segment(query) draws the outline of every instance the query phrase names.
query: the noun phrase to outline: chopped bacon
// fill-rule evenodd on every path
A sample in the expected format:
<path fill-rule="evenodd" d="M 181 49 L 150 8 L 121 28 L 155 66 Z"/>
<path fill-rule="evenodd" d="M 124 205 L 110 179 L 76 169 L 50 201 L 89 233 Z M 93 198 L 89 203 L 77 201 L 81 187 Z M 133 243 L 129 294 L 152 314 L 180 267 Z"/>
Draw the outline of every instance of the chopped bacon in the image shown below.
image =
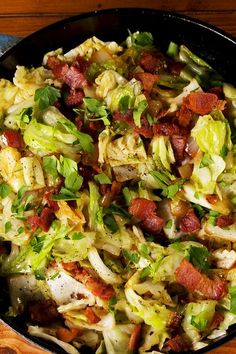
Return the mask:
<path fill-rule="evenodd" d="M 207 196 L 206 194 L 206 199 L 209 203 L 213 205 L 216 204 L 219 199 L 219 197 L 215 194 L 208 194 Z"/>
<path fill-rule="evenodd" d="M 184 68 L 185 64 L 186 63 L 178 62 L 172 62 L 169 66 L 169 70 L 172 75 L 176 75 L 179 76 L 182 69 Z"/>
<path fill-rule="evenodd" d="M 39 301 L 33 301 L 28 304 L 28 310 L 32 321 L 39 324 L 43 324 L 51 322 L 58 318 L 60 315 L 57 310 L 57 306 L 55 302 L 52 300 L 47 300 L 41 301 L 37 300 Z"/>
<path fill-rule="evenodd" d="M 109 193 L 110 195 L 110 185 L 106 184 L 100 184 L 99 187 L 99 191 L 102 196 L 104 196 Z"/>
<path fill-rule="evenodd" d="M 4 245 L 0 245 L 0 255 L 6 254 L 7 252 L 7 250 L 5 246 Z"/>
<path fill-rule="evenodd" d="M 21 135 L 18 131 L 12 130 L 6 130 L 3 132 L 3 136 L 5 137 L 7 145 L 10 147 L 16 148 L 19 149 L 23 148 L 24 144 L 23 139 Z"/>
<path fill-rule="evenodd" d="M 224 297 L 227 293 L 227 284 L 224 280 L 218 279 L 213 280 L 209 278 L 204 274 L 199 271 L 189 262 L 184 258 L 179 266 L 175 271 L 176 281 L 183 286 L 190 292 L 194 292 L 195 291 L 199 293 L 206 299 L 218 300 Z"/>
<path fill-rule="evenodd" d="M 135 78 L 140 81 L 141 81 L 144 89 L 146 91 L 149 93 L 152 91 L 153 86 L 156 81 L 158 81 L 159 77 L 159 76 L 154 74 L 142 72 L 135 74 Z"/>
<path fill-rule="evenodd" d="M 33 230 L 37 228 L 38 227 L 42 229 L 43 231 L 47 232 L 49 229 L 53 220 L 54 214 L 53 210 L 47 207 L 45 207 L 42 211 L 40 215 L 40 216 L 35 215 L 31 216 L 27 219 L 27 223 Z"/>
<path fill-rule="evenodd" d="M 54 214 L 54 212 L 49 208 L 45 207 L 42 211 L 40 215 L 40 219 L 39 226 L 43 231 L 47 232 L 49 229 L 53 220 Z"/>
<path fill-rule="evenodd" d="M 162 58 L 154 56 L 154 55 L 148 52 L 143 52 L 141 55 L 139 62 L 140 66 L 146 71 L 149 73 L 155 74 L 159 72 L 164 66 L 164 62 Z"/>
<path fill-rule="evenodd" d="M 91 307 L 87 307 L 85 311 L 84 310 L 84 315 L 86 316 L 89 323 L 91 324 L 95 324 L 99 322 L 101 320 L 100 317 L 98 317 Z"/>
<path fill-rule="evenodd" d="M 225 216 L 221 215 L 223 216 L 219 216 L 216 221 L 216 225 L 221 228 L 227 227 L 233 224 L 234 224 L 234 218 L 231 216 Z"/>
<path fill-rule="evenodd" d="M 79 114 L 75 119 L 75 123 L 78 130 L 80 131 L 83 125 L 83 119 Z"/>
<path fill-rule="evenodd" d="M 82 282 L 93 294 L 94 295 L 99 297 L 104 300 L 109 300 L 115 293 L 113 288 L 110 284 L 108 285 L 104 283 L 101 279 L 95 278 L 86 271 L 83 269 L 76 273 L 76 278 Z"/>
<path fill-rule="evenodd" d="M 57 201 L 52 200 L 51 198 L 53 194 L 53 190 L 50 190 L 45 192 L 43 198 L 46 202 L 49 208 L 54 212 L 58 211 L 59 209 L 59 207 Z"/>
<path fill-rule="evenodd" d="M 191 93 L 183 99 L 183 105 L 184 105 L 194 113 L 201 115 L 207 114 L 211 112 L 218 104 L 218 96 L 212 93 L 198 92 L 193 92 L 195 93 Z"/>
<path fill-rule="evenodd" d="M 153 132 L 151 127 L 149 126 L 144 126 L 144 127 L 142 126 L 141 128 L 135 127 L 134 131 L 138 134 L 150 139 L 153 137 Z"/>
<path fill-rule="evenodd" d="M 213 93 L 213 94 L 217 95 L 218 99 L 219 99 L 223 100 L 225 96 L 224 95 L 223 89 L 222 86 L 215 86 L 208 90 L 209 93 Z"/>
<path fill-rule="evenodd" d="M 58 79 L 63 81 L 64 76 L 65 76 L 69 69 L 69 65 L 65 63 L 61 62 L 60 62 L 52 68 L 52 71 L 55 77 Z"/>
<path fill-rule="evenodd" d="M 49 57 L 47 61 L 47 65 L 52 71 L 55 77 L 67 84 L 72 90 L 80 89 L 87 84 L 87 81 L 83 72 L 81 72 L 81 66 L 79 62 L 74 63 L 70 66 L 66 63 L 61 62 L 58 58 L 53 57 Z"/>
<path fill-rule="evenodd" d="M 133 353 L 137 350 L 138 346 L 138 343 L 141 335 L 141 331 L 142 329 L 141 324 L 136 324 L 132 332 L 131 333 L 130 338 L 128 344 L 128 351 L 129 353 Z"/>
<path fill-rule="evenodd" d="M 121 121 L 125 122 L 130 126 L 133 128 L 136 133 L 141 135 L 145 137 L 146 138 L 152 138 L 153 136 L 153 132 L 152 128 L 149 124 L 146 118 L 142 115 L 141 120 L 141 126 L 140 128 L 135 125 L 133 118 L 133 114 L 132 110 L 127 110 L 127 112 L 123 113 L 122 113 L 119 111 L 114 112 L 113 116 L 113 120 L 117 121 Z"/>
<path fill-rule="evenodd" d="M 68 343 L 75 339 L 76 338 L 83 333 L 83 330 L 79 328 L 69 328 L 61 327 L 56 330 L 56 335 L 58 339 L 64 342 Z"/>
<path fill-rule="evenodd" d="M 63 268 L 69 272 L 73 272 L 77 270 L 78 266 L 77 268 L 77 263 L 75 262 L 71 262 L 65 263 L 63 262 L 62 264 Z"/>
<path fill-rule="evenodd" d="M 71 107 L 75 107 L 79 105 L 83 102 L 84 94 L 82 90 L 71 90 L 67 97 L 66 96 L 65 102 L 67 106 Z"/>
<path fill-rule="evenodd" d="M 39 216 L 35 215 L 28 217 L 27 222 L 27 223 L 30 227 L 33 231 L 34 230 L 39 226 L 40 218 Z"/>
<path fill-rule="evenodd" d="M 115 180 L 112 182 L 111 189 L 111 193 L 113 197 L 117 196 L 121 191 L 122 185 L 122 183 Z"/>
<path fill-rule="evenodd" d="M 78 68 L 74 65 L 72 65 L 68 70 L 65 75 L 64 74 L 63 81 L 72 89 L 80 89 L 87 84 L 87 81 L 83 73 L 80 72 Z"/>
<path fill-rule="evenodd" d="M 149 200 L 144 198 L 135 198 L 133 199 L 132 199 L 130 204 L 129 209 L 130 214 L 140 221 L 141 221 L 141 225 L 146 231 L 151 233 L 152 234 L 159 234 L 162 229 L 164 225 L 164 220 L 156 214 L 156 207 L 157 209 L 155 202 Z"/>
<path fill-rule="evenodd" d="M 153 130 L 152 128 L 145 117 L 142 114 L 141 121 L 141 126 L 140 128 L 136 126 L 134 122 L 133 123 L 134 131 L 138 134 L 144 136 L 146 138 L 152 138 L 153 136 Z"/>
<path fill-rule="evenodd" d="M 209 326 L 207 327 L 211 330 L 218 328 L 220 324 L 224 319 L 224 315 L 218 312 L 215 312 L 215 313 L 211 322 Z"/>
<path fill-rule="evenodd" d="M 169 136 L 176 135 L 180 135 L 180 129 L 176 124 L 167 122 L 163 123 L 159 123 L 159 122 L 154 124 L 153 129 L 154 135 L 160 135 Z"/>
<path fill-rule="evenodd" d="M 82 188 L 86 188 L 88 185 L 88 181 L 94 176 L 95 172 L 94 168 L 90 166 L 82 164 L 80 161 L 78 165 L 78 170 L 79 174 L 83 177 L 83 184 Z"/>
<path fill-rule="evenodd" d="M 223 111 L 224 110 L 226 105 L 226 101 L 224 100 L 218 100 L 215 107 L 217 110 Z"/>
<path fill-rule="evenodd" d="M 182 161 L 184 158 L 185 150 L 188 139 L 188 137 L 187 136 L 173 135 L 170 139 L 171 143 L 174 153 L 175 157 L 177 161 Z"/>
<path fill-rule="evenodd" d="M 78 266 L 76 263 L 72 262 L 73 263 L 63 263 L 63 268 L 71 272 L 75 279 L 76 279 L 84 284 L 89 291 L 91 291 L 94 296 L 97 296 L 104 300 L 109 300 L 114 294 L 115 296 L 115 292 L 113 288 L 110 284 L 106 284 L 99 278 L 97 278 L 84 268 Z"/>
<path fill-rule="evenodd" d="M 175 329 L 177 329 L 180 325 L 182 320 L 182 316 L 176 312 L 172 312 L 169 320 L 167 324 L 168 327 L 174 330 Z"/>
<path fill-rule="evenodd" d="M 173 352 L 178 352 L 176 353 L 183 352 L 189 352 L 190 347 L 188 343 L 184 340 L 184 338 L 179 335 L 176 335 L 176 336 L 168 340 L 166 344 L 169 348 L 170 347 Z"/>
<path fill-rule="evenodd" d="M 109 207 L 109 206 L 111 203 L 121 191 L 122 186 L 121 182 L 119 182 L 115 180 L 116 181 L 113 181 L 111 186 L 109 185 L 100 185 L 100 191 L 103 196 L 101 203 L 102 206 L 105 207 Z"/>
<path fill-rule="evenodd" d="M 80 56 L 79 54 L 76 58 L 76 66 L 79 68 L 80 72 L 84 73 L 88 68 L 91 64 L 90 62 L 85 59 L 85 58 Z"/>
<path fill-rule="evenodd" d="M 58 65 L 62 63 L 59 58 L 58 58 L 54 56 L 49 56 L 47 59 L 46 66 L 50 69 L 52 70 L 53 69 Z"/>
<path fill-rule="evenodd" d="M 178 120 L 179 125 L 186 128 L 187 127 L 189 126 L 192 121 L 193 116 L 193 112 L 183 104 L 182 105 L 179 111 L 177 111 L 176 116 Z"/>
<path fill-rule="evenodd" d="M 113 120 L 117 121 L 121 121 L 125 122 L 131 126 L 133 126 L 134 123 L 133 118 L 133 114 L 132 110 L 128 109 L 125 113 L 123 113 L 119 111 L 114 112 L 113 115 Z"/>
<path fill-rule="evenodd" d="M 189 209 L 184 217 L 181 219 L 180 224 L 180 228 L 183 232 L 188 233 L 194 233 L 199 231 L 201 226 L 200 222 L 193 209 L 194 208 L 189 208 Z"/>

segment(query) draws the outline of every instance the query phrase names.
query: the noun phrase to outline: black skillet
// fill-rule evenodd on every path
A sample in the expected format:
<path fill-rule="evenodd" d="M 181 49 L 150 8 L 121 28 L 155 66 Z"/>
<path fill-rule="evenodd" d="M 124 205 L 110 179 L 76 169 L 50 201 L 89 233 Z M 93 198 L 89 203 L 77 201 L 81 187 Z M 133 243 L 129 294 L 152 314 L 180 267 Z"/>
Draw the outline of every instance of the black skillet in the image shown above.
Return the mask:
<path fill-rule="evenodd" d="M 16 65 L 36 66 L 41 64 L 43 55 L 48 51 L 61 47 L 66 51 L 79 44 L 88 38 L 94 35 L 105 41 L 115 40 L 120 42 L 126 38 L 128 29 L 132 32 L 139 30 L 152 32 L 157 44 L 164 52 L 171 40 L 180 44 L 184 44 L 215 68 L 227 81 L 236 84 L 236 39 L 220 30 L 203 22 L 181 15 L 174 13 L 155 10 L 134 8 L 136 9 L 118 9 L 106 10 L 75 16 L 71 18 L 63 20 L 38 31 L 24 39 L 9 50 L 0 58 L 0 77 L 11 78 L 15 70 Z M 0 291 L 0 317 L 16 331 L 22 334 L 49 351 L 56 353 L 65 353 L 63 350 L 45 341 L 32 337 L 28 335 L 24 324 L 24 319 L 13 318 L 9 318 L 4 315 L 8 305 L 8 297 L 6 292 Z M 195 353 L 204 353 L 215 348 L 228 341 L 236 336 L 236 325 L 230 327 L 227 334 L 220 339 L 214 341 L 207 347 L 199 350 Z M 87 354 L 91 352 L 85 349 L 83 352 Z"/>

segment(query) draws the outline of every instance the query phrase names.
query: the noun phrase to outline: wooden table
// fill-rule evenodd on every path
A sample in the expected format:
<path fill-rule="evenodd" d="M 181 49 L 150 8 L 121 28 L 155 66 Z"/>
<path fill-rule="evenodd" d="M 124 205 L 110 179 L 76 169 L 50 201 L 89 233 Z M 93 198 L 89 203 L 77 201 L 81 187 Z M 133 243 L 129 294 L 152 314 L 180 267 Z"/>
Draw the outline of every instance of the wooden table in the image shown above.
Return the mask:
<path fill-rule="evenodd" d="M 34 31 L 58 20 L 83 12 L 92 11 L 106 8 L 125 7 L 144 7 L 175 11 L 197 18 L 212 24 L 221 28 L 235 36 L 236 36 L 236 0 L 168 0 L 96 0 L 64 0 L 0 0 L 0 33 L 25 36 Z M 0 354 L 45 354 L 46 352 L 26 341 L 9 328 L 0 323 Z M 236 340 L 234 340 L 212 352 L 212 354 L 236 354 Z"/>

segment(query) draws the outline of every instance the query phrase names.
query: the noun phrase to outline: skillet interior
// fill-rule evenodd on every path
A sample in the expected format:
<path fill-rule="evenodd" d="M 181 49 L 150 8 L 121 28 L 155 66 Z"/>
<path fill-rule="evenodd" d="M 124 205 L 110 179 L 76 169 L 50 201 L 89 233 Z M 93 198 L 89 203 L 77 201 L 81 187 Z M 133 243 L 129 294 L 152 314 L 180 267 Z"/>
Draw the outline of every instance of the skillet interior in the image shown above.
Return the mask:
<path fill-rule="evenodd" d="M 126 38 L 128 29 L 132 32 L 139 30 L 152 32 L 156 40 L 156 44 L 165 51 L 170 40 L 174 41 L 180 44 L 184 44 L 199 56 L 207 61 L 224 77 L 226 81 L 236 84 L 236 72 L 235 68 L 236 56 L 236 39 L 229 35 L 211 26 L 196 20 L 180 15 L 173 13 L 155 10 L 139 9 L 112 9 L 76 16 L 56 23 L 36 32 L 23 40 L 5 53 L 0 59 L 0 77 L 11 78 L 15 70 L 15 65 L 35 66 L 40 65 L 44 54 L 48 51 L 61 47 L 68 50 L 94 35 L 103 40 L 115 40 L 118 42 Z M 4 314 L 8 307 L 7 301 L 8 297 L 6 293 L 1 292 L 0 299 L 0 317 L 14 329 L 50 351 L 56 353 L 64 353 L 64 351 L 49 343 L 39 339 L 30 337 L 27 333 L 23 323 L 23 319 L 7 318 Z M 199 350 L 195 353 L 205 353 L 210 350 L 231 339 L 236 335 L 236 325 L 230 327 L 227 335 L 203 349 Z M 90 352 L 86 349 L 85 354 Z"/>

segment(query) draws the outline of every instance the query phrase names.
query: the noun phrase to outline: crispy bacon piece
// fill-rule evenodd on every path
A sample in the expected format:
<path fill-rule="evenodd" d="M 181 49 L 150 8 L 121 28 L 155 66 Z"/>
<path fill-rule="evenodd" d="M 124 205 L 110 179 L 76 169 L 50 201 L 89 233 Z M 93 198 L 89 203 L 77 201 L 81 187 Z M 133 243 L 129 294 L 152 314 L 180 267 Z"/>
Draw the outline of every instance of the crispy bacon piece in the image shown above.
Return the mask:
<path fill-rule="evenodd" d="M 216 104 L 215 108 L 221 111 L 223 111 L 224 110 L 226 105 L 226 101 L 224 100 L 218 100 Z"/>
<path fill-rule="evenodd" d="M 174 135 L 170 138 L 171 143 L 174 153 L 175 158 L 177 161 L 181 161 L 184 159 L 186 144 L 187 146 L 188 136 Z"/>
<path fill-rule="evenodd" d="M 0 255 L 6 254 L 7 252 L 7 250 L 5 246 L 4 245 L 0 245 Z"/>
<path fill-rule="evenodd" d="M 86 188 L 88 186 L 88 182 L 95 174 L 96 173 L 94 168 L 90 166 L 82 164 L 80 161 L 78 165 L 78 170 L 79 174 L 83 177 L 83 183 L 82 188 Z"/>
<path fill-rule="evenodd" d="M 153 136 L 153 132 L 150 126 L 146 126 L 139 128 L 137 127 L 133 130 L 138 134 L 144 136 L 146 138 L 147 138 L 151 139 Z"/>
<path fill-rule="evenodd" d="M 100 184 L 99 187 L 99 191 L 102 196 L 104 196 L 109 193 L 110 195 L 110 186 L 107 184 Z"/>
<path fill-rule="evenodd" d="M 31 216 L 27 219 L 27 223 L 32 229 L 36 229 L 38 227 L 42 229 L 42 230 L 46 232 L 48 231 L 50 227 L 54 217 L 54 213 L 53 210 L 47 207 L 45 207 L 42 211 L 40 215 L 41 216 L 35 215 Z"/>
<path fill-rule="evenodd" d="M 178 112 L 177 110 L 176 116 L 178 120 L 179 125 L 186 128 L 187 127 L 191 124 L 193 116 L 193 112 L 184 104 L 183 103 Z"/>
<path fill-rule="evenodd" d="M 33 231 L 34 230 L 39 226 L 40 218 L 39 216 L 35 215 L 28 217 L 27 222 L 27 223 L 30 227 Z"/>
<path fill-rule="evenodd" d="M 172 75 L 176 75 L 179 76 L 182 69 L 184 68 L 185 64 L 186 63 L 176 62 L 173 61 L 169 66 L 169 70 Z"/>
<path fill-rule="evenodd" d="M 172 312 L 169 320 L 167 324 L 167 328 L 168 327 L 174 330 L 178 328 L 180 325 L 182 320 L 182 316 L 176 312 Z"/>
<path fill-rule="evenodd" d="M 53 69 L 58 65 L 62 63 L 56 56 L 49 56 L 47 59 L 47 60 L 46 64 L 47 68 L 52 70 Z"/>
<path fill-rule="evenodd" d="M 149 124 L 146 118 L 142 115 L 141 120 L 141 126 L 140 128 L 135 125 L 135 123 L 133 123 L 134 127 L 134 131 L 138 134 L 144 136 L 146 138 L 152 138 L 153 136 L 153 130 L 151 126 Z"/>
<path fill-rule="evenodd" d="M 97 278 L 90 273 L 85 269 L 81 267 L 79 267 L 76 263 L 72 262 L 70 263 L 63 263 L 63 268 L 71 272 L 73 277 L 84 284 L 87 288 L 88 290 L 92 292 L 92 294 L 99 297 L 104 300 L 109 300 L 114 294 L 115 296 L 115 292 L 113 288 L 110 284 L 108 285 L 103 282 L 100 278 Z"/>
<path fill-rule="evenodd" d="M 76 66 L 79 68 L 80 72 L 85 73 L 85 72 L 91 64 L 90 62 L 85 59 L 85 58 L 80 56 L 79 54 L 76 58 Z"/>
<path fill-rule="evenodd" d="M 135 78 L 140 81 L 141 81 L 144 89 L 148 93 L 150 93 L 152 90 L 153 86 L 156 81 L 158 81 L 159 77 L 159 76 L 154 74 L 142 72 L 135 74 Z"/>
<path fill-rule="evenodd" d="M 213 317 L 212 321 L 209 326 L 208 328 L 211 330 L 218 328 L 220 324 L 224 319 L 224 318 L 223 314 L 219 313 L 220 312 L 215 312 L 214 316 Z"/>
<path fill-rule="evenodd" d="M 223 280 L 219 279 L 213 280 L 209 278 L 204 274 L 199 271 L 189 262 L 184 258 L 175 272 L 176 281 L 183 286 L 190 292 L 194 292 L 195 291 L 199 293 L 206 299 L 218 300 L 224 297 L 227 293 L 227 283 Z"/>
<path fill-rule="evenodd" d="M 79 328 L 69 328 L 61 327 L 56 330 L 56 335 L 58 339 L 63 341 L 64 342 L 68 343 L 75 339 L 76 338 L 83 333 L 83 330 Z"/>
<path fill-rule="evenodd" d="M 146 72 L 154 74 L 158 73 L 164 66 L 164 62 L 162 58 L 154 56 L 152 53 L 148 52 L 143 52 L 141 55 L 139 62 L 140 65 Z"/>
<path fill-rule="evenodd" d="M 121 182 L 119 182 L 115 180 L 116 181 L 113 181 L 111 186 L 109 185 L 103 185 L 105 184 L 100 185 L 100 191 L 103 196 L 101 203 L 103 207 L 108 207 L 112 201 L 116 198 L 116 196 L 120 193 L 122 186 Z"/>
<path fill-rule="evenodd" d="M 122 183 L 115 180 L 112 182 L 111 189 L 111 193 L 113 197 L 113 198 L 118 195 L 121 191 L 122 185 Z"/>
<path fill-rule="evenodd" d="M 65 102 L 67 106 L 71 107 L 75 107 L 79 105 L 83 102 L 84 94 L 82 90 L 71 90 L 67 97 L 66 96 Z"/>
<path fill-rule="evenodd" d="M 155 123 L 153 127 L 154 136 L 155 135 L 160 135 L 169 136 L 176 135 L 180 135 L 180 129 L 177 125 L 173 123 L 166 122 L 164 123 Z"/>
<path fill-rule="evenodd" d="M 132 114 L 132 110 L 130 109 L 129 109 L 124 113 L 123 113 L 119 111 L 114 112 L 113 115 L 113 120 L 117 121 L 121 121 L 125 122 L 130 125 L 133 126 L 134 123 Z"/>
<path fill-rule="evenodd" d="M 184 338 L 179 335 L 176 335 L 176 336 L 172 338 L 167 341 L 166 345 L 171 348 L 172 351 L 177 353 L 180 352 L 188 352 L 190 348 L 189 344 L 184 340 Z"/>
<path fill-rule="evenodd" d="M 219 197 L 215 194 L 208 194 L 207 196 L 206 194 L 206 199 L 209 203 L 213 205 L 216 204 L 219 199 Z"/>
<path fill-rule="evenodd" d="M 44 193 L 43 198 L 47 204 L 50 209 L 54 212 L 55 212 L 59 210 L 59 207 L 57 201 L 52 200 L 51 198 L 53 194 L 53 190 L 49 190 Z"/>
<path fill-rule="evenodd" d="M 151 233 L 152 234 L 159 234 L 162 229 L 164 225 L 164 220 L 156 214 L 156 207 L 157 209 L 155 202 L 149 200 L 144 198 L 135 198 L 133 199 L 132 199 L 130 204 L 129 209 L 130 214 L 140 221 L 141 221 L 141 225 L 146 231 Z"/>
<path fill-rule="evenodd" d="M 47 300 L 43 301 L 33 301 L 28 304 L 28 310 L 32 321 L 39 324 L 43 324 L 51 322 L 58 318 L 60 315 L 57 310 L 57 306 L 55 302 L 52 300 Z"/>
<path fill-rule="evenodd" d="M 213 94 L 217 95 L 218 99 L 223 100 L 225 98 L 222 86 L 215 86 L 208 90 L 209 93 L 213 93 Z"/>
<path fill-rule="evenodd" d="M 229 216 L 225 216 L 221 215 L 223 216 L 219 216 L 216 221 L 216 225 L 221 228 L 223 228 L 231 225 L 234 224 L 234 219 L 233 217 L 228 215 Z"/>
<path fill-rule="evenodd" d="M 199 231 L 201 226 L 200 222 L 193 209 L 194 208 L 190 208 L 180 222 L 180 228 L 183 232 L 188 233 L 194 233 Z"/>
<path fill-rule="evenodd" d="M 194 113 L 201 115 L 207 114 L 211 112 L 213 109 L 219 105 L 217 95 L 216 95 L 212 93 L 198 92 L 194 92 L 185 97 L 183 101 L 183 105 L 187 107 L 189 109 Z"/>
<path fill-rule="evenodd" d="M 78 267 L 77 268 L 77 263 L 75 262 L 71 262 L 65 263 L 63 262 L 62 264 L 63 268 L 69 272 L 74 272 L 76 271 Z"/>
<path fill-rule="evenodd" d="M 43 231 L 47 232 L 49 229 L 53 220 L 54 214 L 54 212 L 49 208 L 45 207 L 42 211 L 40 215 L 40 219 L 39 226 Z"/>
<path fill-rule="evenodd" d="M 72 90 L 80 89 L 87 84 L 87 81 L 85 76 L 83 72 L 80 71 L 84 70 L 84 66 L 82 65 L 82 61 L 78 58 L 77 62 L 73 64 L 70 66 L 66 63 L 61 62 L 58 58 L 54 57 L 49 57 L 47 61 L 47 67 L 49 67 L 52 71 L 55 77 L 67 84 Z"/>
<path fill-rule="evenodd" d="M 131 353 L 135 352 L 137 350 L 138 344 L 140 338 L 141 332 L 142 329 L 141 324 L 137 324 L 134 328 L 130 336 L 130 337 L 128 345 L 128 352 Z"/>
<path fill-rule="evenodd" d="M 87 81 L 83 73 L 80 72 L 78 68 L 74 65 L 72 65 L 63 77 L 63 81 L 72 89 L 80 89 L 87 84 Z"/>
<path fill-rule="evenodd" d="M 69 65 L 65 63 L 61 62 L 60 62 L 52 68 L 52 71 L 54 75 L 56 78 L 61 80 L 64 81 L 63 79 L 66 74 L 67 73 L 69 69 Z"/>
<path fill-rule="evenodd" d="M 94 295 L 99 297 L 104 300 L 109 300 L 115 293 L 114 289 L 113 288 L 110 284 L 108 285 L 104 283 L 101 279 L 95 278 L 91 275 L 85 270 L 81 268 L 76 273 L 76 278 L 84 284 L 93 294 Z"/>
<path fill-rule="evenodd" d="M 5 130 L 3 133 L 3 135 L 5 138 L 8 146 L 11 147 L 19 149 L 23 148 L 24 144 L 23 139 L 21 135 L 18 131 L 12 130 Z"/>
<path fill-rule="evenodd" d="M 78 130 L 80 131 L 82 129 L 83 125 L 83 120 L 82 116 L 78 115 L 75 119 L 75 124 Z"/>
<path fill-rule="evenodd" d="M 85 311 L 84 310 L 84 315 L 86 316 L 89 323 L 91 324 L 95 324 L 99 322 L 101 320 L 100 317 L 98 317 L 91 307 L 87 307 Z"/>
<path fill-rule="evenodd" d="M 127 110 L 127 112 L 123 113 L 122 113 L 119 111 L 114 112 L 113 116 L 113 120 L 121 121 L 126 122 L 129 126 L 133 127 L 135 132 L 145 137 L 146 138 L 152 138 L 153 136 L 153 132 L 152 128 L 149 124 L 147 120 L 143 115 L 141 118 L 141 126 L 140 128 L 136 126 L 133 119 L 132 110 Z"/>

